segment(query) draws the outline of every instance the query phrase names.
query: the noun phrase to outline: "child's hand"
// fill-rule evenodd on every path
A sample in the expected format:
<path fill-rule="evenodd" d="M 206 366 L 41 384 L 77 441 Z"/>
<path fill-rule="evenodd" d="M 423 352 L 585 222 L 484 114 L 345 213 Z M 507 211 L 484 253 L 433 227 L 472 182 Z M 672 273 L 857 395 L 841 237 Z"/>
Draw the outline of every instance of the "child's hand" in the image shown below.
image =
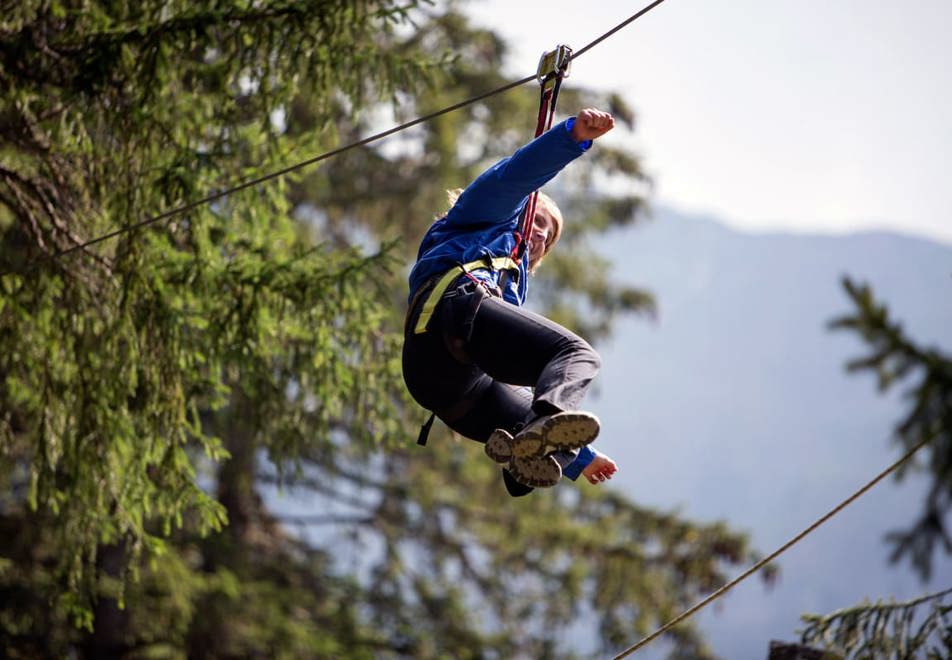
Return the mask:
<path fill-rule="evenodd" d="M 610 113 L 601 111 L 593 108 L 586 108 L 579 112 L 573 125 L 571 135 L 576 142 L 582 142 L 588 140 L 593 140 L 603 135 L 609 131 L 614 127 L 614 118 Z"/>
<path fill-rule="evenodd" d="M 615 462 L 607 456 L 601 453 L 596 451 L 596 457 L 583 469 L 582 474 L 587 478 L 590 483 L 595 484 L 605 481 L 611 478 L 618 468 Z"/>

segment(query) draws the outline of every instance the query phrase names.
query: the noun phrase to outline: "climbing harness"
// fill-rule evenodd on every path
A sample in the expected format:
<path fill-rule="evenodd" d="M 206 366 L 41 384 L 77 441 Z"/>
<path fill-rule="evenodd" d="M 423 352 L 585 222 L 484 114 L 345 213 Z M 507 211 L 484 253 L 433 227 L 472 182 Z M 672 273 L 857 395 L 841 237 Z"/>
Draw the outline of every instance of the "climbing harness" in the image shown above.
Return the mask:
<path fill-rule="evenodd" d="M 422 334 L 426 332 L 437 306 L 461 276 L 467 276 L 478 286 L 486 286 L 472 274 L 475 270 L 485 269 L 507 273 L 513 270 L 518 273 L 518 264 L 509 257 L 500 257 L 493 259 L 488 257 L 464 264 L 459 264 L 442 275 L 421 286 L 408 307 L 406 332 L 416 310 L 422 305 L 419 315 L 413 326 L 414 334 Z M 425 446 L 436 414 L 431 412 L 426 422 L 422 425 L 417 441 L 418 445 Z"/>
<path fill-rule="evenodd" d="M 450 286 L 462 275 L 471 275 L 472 270 L 485 269 L 490 269 L 494 271 L 500 271 L 518 269 L 518 263 L 508 256 L 496 258 L 480 260 L 458 265 L 441 276 L 429 292 L 423 294 L 423 300 L 412 303 L 410 307 L 410 314 L 417 304 L 423 303 L 423 308 L 414 327 L 414 334 L 423 334 L 426 330 L 437 305 Z"/>

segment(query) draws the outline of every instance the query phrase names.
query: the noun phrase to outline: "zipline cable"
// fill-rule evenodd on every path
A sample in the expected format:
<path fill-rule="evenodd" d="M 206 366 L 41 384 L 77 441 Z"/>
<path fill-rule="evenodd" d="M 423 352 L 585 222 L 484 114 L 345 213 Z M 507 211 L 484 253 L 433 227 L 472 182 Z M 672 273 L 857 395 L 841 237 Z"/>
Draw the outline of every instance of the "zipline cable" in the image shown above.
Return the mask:
<path fill-rule="evenodd" d="M 56 254 L 55 257 L 60 257 L 128 232 L 150 225 L 215 201 L 228 195 L 266 182 L 361 146 L 365 145 L 429 120 L 524 84 L 535 79 L 535 74 L 488 92 L 418 118 L 355 142 L 236 185 L 138 222 L 132 225 L 118 229 L 84 243 L 71 247 Z"/>
<path fill-rule="evenodd" d="M 935 436 L 931 435 L 922 440 L 899 459 L 830 511 L 772 553 L 756 563 L 743 573 L 720 588 L 692 607 L 685 611 L 633 646 L 615 656 L 615 660 L 623 658 L 642 648 L 729 591 L 738 584 L 765 566 L 819 527 L 865 493 L 907 461 L 920 449 L 933 440 Z"/>
<path fill-rule="evenodd" d="M 154 224 L 220 199 L 228 195 L 280 177 L 297 170 L 317 163 L 355 148 L 366 145 L 411 127 L 522 85 L 536 79 L 534 74 L 474 97 L 349 144 L 267 174 L 249 180 L 140 221 L 128 226 L 117 229 L 101 236 L 52 254 L 47 258 L 56 259 L 126 233 Z M 575 59 L 663 2 L 665 0 L 656 0 L 652 3 L 574 53 L 571 59 Z"/>

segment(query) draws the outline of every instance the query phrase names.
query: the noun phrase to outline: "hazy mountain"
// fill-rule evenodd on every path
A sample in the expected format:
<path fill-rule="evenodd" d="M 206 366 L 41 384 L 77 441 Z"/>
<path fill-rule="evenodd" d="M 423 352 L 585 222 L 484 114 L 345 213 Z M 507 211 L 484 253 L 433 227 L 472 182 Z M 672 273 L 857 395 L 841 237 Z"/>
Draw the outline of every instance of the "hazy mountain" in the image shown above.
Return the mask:
<path fill-rule="evenodd" d="M 640 502 L 665 509 L 678 508 L 694 519 L 724 519 L 748 532 L 761 552 L 770 553 L 900 456 L 890 434 L 904 407 L 898 392 L 887 397 L 878 394 L 872 377 L 846 374 L 843 363 L 865 350 L 852 334 L 828 331 L 827 321 L 853 309 L 839 282 L 844 273 L 869 283 L 916 339 L 952 350 L 952 247 L 886 232 L 833 236 L 740 233 L 713 220 L 660 209 L 651 222 L 610 236 L 599 248 L 614 261 L 618 279 L 650 288 L 658 298 L 660 313 L 656 323 L 634 318 L 621 323 L 611 344 L 600 348 L 605 363 L 591 407 L 604 421 L 599 447 L 617 459 L 622 469 L 612 484 Z M 827 612 L 868 598 L 891 597 L 901 600 L 952 584 L 952 560 L 942 557 L 929 584 L 923 584 L 905 565 L 889 565 L 884 533 L 907 525 L 918 512 L 925 479 L 913 476 L 900 483 L 886 481 L 780 558 L 781 583 L 769 590 L 753 577 L 699 617 L 717 652 L 724 658 L 766 658 L 769 639 L 794 639 L 801 612 Z"/>

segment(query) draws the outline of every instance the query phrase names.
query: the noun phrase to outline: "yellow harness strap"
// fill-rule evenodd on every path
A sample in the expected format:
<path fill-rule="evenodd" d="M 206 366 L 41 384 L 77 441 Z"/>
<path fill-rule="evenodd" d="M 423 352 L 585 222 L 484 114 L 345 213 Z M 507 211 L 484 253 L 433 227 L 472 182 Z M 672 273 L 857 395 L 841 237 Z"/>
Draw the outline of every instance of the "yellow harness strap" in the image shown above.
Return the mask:
<path fill-rule="evenodd" d="M 468 273 L 475 269 L 491 267 L 494 271 L 512 269 L 518 270 L 519 266 L 510 256 L 475 261 L 455 267 L 443 275 L 427 296 L 423 308 L 415 326 L 414 333 L 419 334 L 425 333 L 429 322 L 439 301 L 448 288 L 461 274 Z"/>

